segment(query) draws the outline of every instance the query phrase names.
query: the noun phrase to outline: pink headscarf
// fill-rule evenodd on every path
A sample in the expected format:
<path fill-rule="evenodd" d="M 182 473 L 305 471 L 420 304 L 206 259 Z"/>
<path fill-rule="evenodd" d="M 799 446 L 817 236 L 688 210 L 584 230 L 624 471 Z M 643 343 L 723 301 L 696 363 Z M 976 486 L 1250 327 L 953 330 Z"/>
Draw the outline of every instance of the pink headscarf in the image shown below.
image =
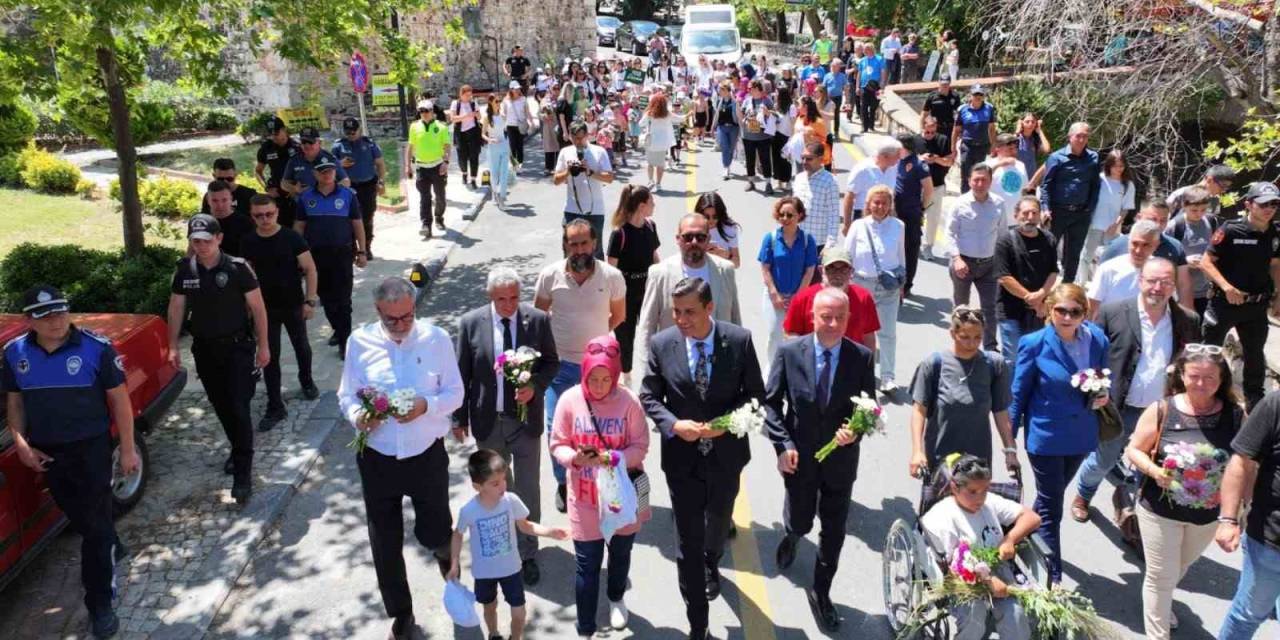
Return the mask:
<path fill-rule="evenodd" d="M 587 343 L 581 369 L 581 384 L 584 396 L 589 400 L 599 401 L 616 389 L 621 373 L 620 349 L 619 344 L 612 335 L 606 334 L 593 339 Z M 604 367 L 609 371 L 611 378 L 611 384 L 609 392 L 600 397 L 592 397 L 587 381 L 591 371 L 598 367 Z M 608 355 L 611 350 L 613 355 Z"/>

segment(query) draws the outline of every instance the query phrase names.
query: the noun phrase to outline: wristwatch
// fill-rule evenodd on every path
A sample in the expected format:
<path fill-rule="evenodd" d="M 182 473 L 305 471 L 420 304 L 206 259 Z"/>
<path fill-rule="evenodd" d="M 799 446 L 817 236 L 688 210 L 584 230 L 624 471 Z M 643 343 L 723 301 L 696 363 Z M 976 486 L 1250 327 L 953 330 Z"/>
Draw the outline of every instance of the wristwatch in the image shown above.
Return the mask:
<path fill-rule="evenodd" d="M 314 308 L 317 306 L 317 302 L 318 301 L 309 299 L 304 301 L 304 304 L 310 307 Z"/>

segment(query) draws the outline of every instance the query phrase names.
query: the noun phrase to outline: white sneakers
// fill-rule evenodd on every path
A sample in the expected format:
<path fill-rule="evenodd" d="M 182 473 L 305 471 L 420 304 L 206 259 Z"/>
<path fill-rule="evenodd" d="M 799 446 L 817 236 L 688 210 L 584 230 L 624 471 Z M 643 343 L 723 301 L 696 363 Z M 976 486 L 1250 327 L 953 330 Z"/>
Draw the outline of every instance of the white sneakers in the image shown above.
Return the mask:
<path fill-rule="evenodd" d="M 725 167 L 723 176 L 724 180 L 729 180 L 731 176 L 730 169 Z"/>
<path fill-rule="evenodd" d="M 613 629 L 618 630 L 625 628 L 628 622 L 629 616 L 628 610 L 623 599 L 615 602 L 611 601 L 609 605 L 610 613 L 610 623 Z"/>

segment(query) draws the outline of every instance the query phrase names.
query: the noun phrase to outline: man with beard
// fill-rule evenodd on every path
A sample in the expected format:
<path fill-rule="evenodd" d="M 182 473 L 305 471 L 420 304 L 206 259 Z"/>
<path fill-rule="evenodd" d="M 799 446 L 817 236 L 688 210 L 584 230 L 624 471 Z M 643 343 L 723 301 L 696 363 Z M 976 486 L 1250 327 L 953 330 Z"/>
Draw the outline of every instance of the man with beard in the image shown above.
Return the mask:
<path fill-rule="evenodd" d="M 713 319 L 715 305 L 709 284 L 697 277 L 681 280 L 671 292 L 674 326 L 657 333 L 650 342 L 647 366 L 640 397 L 647 413 L 661 432 L 661 458 L 676 523 L 678 581 L 690 627 L 689 639 L 708 639 L 708 601 L 720 595 L 719 566 L 743 467 L 751 460 L 747 438 L 724 437 L 727 432 L 710 427 L 710 422 L 764 396 L 764 387 L 750 332 L 734 324 Z"/>
<path fill-rule="evenodd" d="M 598 240 L 594 226 L 585 219 L 577 218 L 564 224 L 563 243 L 567 257 L 547 265 L 539 274 L 535 288 L 535 308 L 551 315 L 551 330 L 560 360 L 557 373 L 545 393 L 545 430 L 549 435 L 559 395 L 581 381 L 581 364 L 586 343 L 591 339 L 610 332 L 626 319 L 625 279 L 618 269 L 594 257 Z M 552 458 L 553 472 L 558 485 L 555 502 L 558 511 L 566 513 L 566 470 Z"/>
<path fill-rule="evenodd" d="M 706 253 L 709 241 L 708 220 L 700 214 L 691 212 L 680 220 L 675 237 L 680 253 L 649 267 L 645 293 L 636 329 L 636 353 L 645 353 L 651 336 L 673 325 L 671 292 L 680 281 L 688 277 L 697 277 L 707 282 L 712 292 L 712 300 L 716 303 L 714 314 L 715 319 L 741 325 L 742 321 L 735 278 L 735 269 L 731 261 Z"/>
<path fill-rule="evenodd" d="M 1015 362 L 1018 343 L 1022 335 L 1043 328 L 1047 312 L 1044 303 L 1045 298 L 1058 280 L 1058 267 L 1053 235 L 1040 227 L 1040 202 L 1035 196 L 1023 196 L 1016 205 L 1014 215 L 1016 228 L 1002 234 L 997 241 L 995 253 L 995 277 L 1001 288 L 996 301 L 996 311 L 999 324 L 999 340 L 1005 363 Z"/>

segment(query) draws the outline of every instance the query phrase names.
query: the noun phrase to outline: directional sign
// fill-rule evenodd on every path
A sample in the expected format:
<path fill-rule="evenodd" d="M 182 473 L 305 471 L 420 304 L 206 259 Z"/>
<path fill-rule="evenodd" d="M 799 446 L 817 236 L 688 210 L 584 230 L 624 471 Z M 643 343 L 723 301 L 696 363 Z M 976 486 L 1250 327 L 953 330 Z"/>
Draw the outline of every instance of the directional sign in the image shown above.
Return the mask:
<path fill-rule="evenodd" d="M 368 90 L 369 82 L 369 70 L 366 63 L 365 57 L 359 52 L 354 52 L 349 65 L 348 74 L 351 80 L 354 91 L 359 94 L 363 94 Z"/>

